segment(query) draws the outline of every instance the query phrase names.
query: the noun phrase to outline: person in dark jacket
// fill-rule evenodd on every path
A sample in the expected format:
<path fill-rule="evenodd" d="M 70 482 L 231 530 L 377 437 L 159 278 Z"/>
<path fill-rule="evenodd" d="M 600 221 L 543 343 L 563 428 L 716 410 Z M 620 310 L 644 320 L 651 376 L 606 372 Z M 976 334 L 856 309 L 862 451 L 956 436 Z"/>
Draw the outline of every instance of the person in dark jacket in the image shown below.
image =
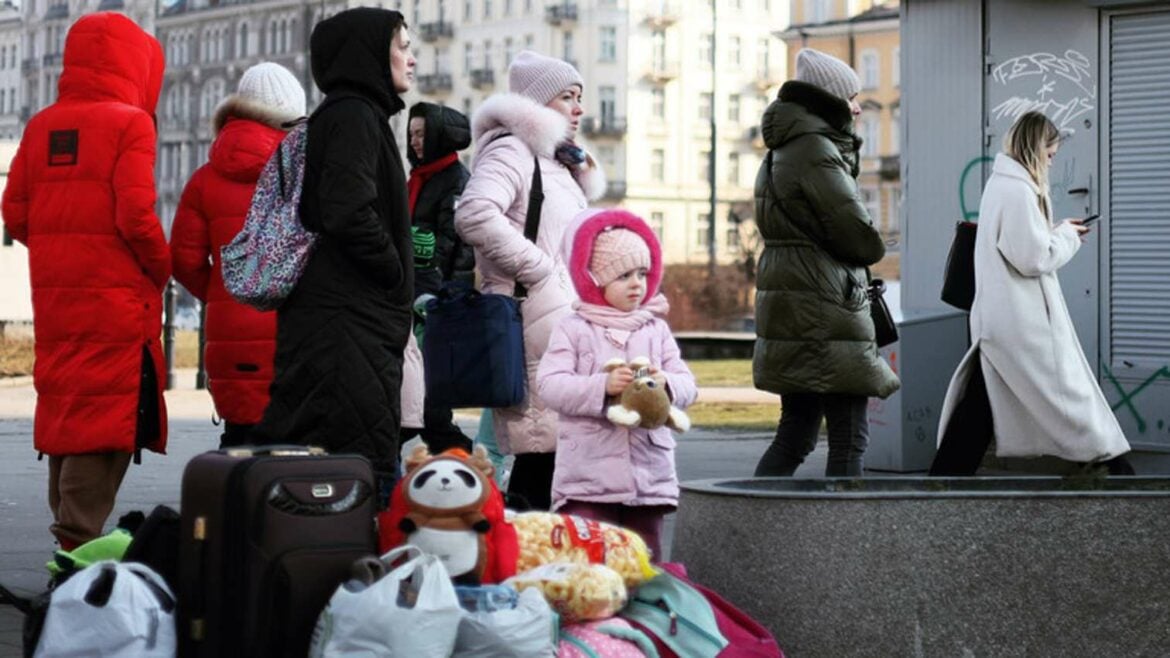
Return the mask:
<path fill-rule="evenodd" d="M 223 100 L 211 120 L 216 137 L 209 152 L 209 161 L 192 175 L 183 192 L 170 235 L 174 278 L 204 304 L 206 344 L 204 353 L 210 391 L 216 412 L 224 423 L 220 449 L 248 442 L 252 428 L 267 407 L 275 347 L 276 313 L 257 310 L 234 300 L 224 288 L 219 251 L 236 236 L 244 224 L 260 173 L 294 121 L 305 115 L 305 93 L 295 75 L 274 62 L 261 62 L 247 69 L 241 77 L 236 93 Z"/>
<path fill-rule="evenodd" d="M 471 144 L 470 124 L 466 116 L 454 109 L 421 101 L 410 108 L 408 125 L 409 143 L 407 155 L 412 167 L 407 184 L 408 200 L 412 218 L 412 236 L 414 241 L 415 297 L 438 294 L 443 284 L 455 280 L 474 284 L 474 250 L 459 238 L 454 226 L 455 205 L 470 175 L 457 154 Z M 437 407 L 425 402 L 422 430 L 403 430 L 402 440 L 419 433 L 433 455 L 455 446 L 471 452 L 473 442 L 452 422 L 453 414 L 450 408 Z"/>
<path fill-rule="evenodd" d="M 808 48 L 798 52 L 796 79 L 785 84 L 762 118 L 762 135 L 770 151 L 761 167 L 755 187 L 756 213 L 765 248 L 761 257 L 756 302 L 757 339 L 752 363 L 755 387 L 782 395 L 782 412 L 775 439 L 756 466 L 756 476 L 790 476 L 814 448 L 823 418 L 827 423 L 829 450 L 826 476 L 861 476 L 868 439 L 868 396 L 888 397 L 899 388 L 898 378 L 878 353 L 867 294 L 868 268 L 884 256 L 884 243 L 864 208 L 856 183 L 861 140 L 854 134 L 853 119 L 861 110 L 854 99 L 861 87 L 857 74 L 839 59 Z"/>
<path fill-rule="evenodd" d="M 332 453 L 358 453 L 372 460 L 383 506 L 396 479 L 403 355 L 410 331 L 413 284 L 412 250 L 404 168 L 388 119 L 405 107 L 399 95 L 411 89 L 415 63 L 402 14 L 372 7 L 346 10 L 315 25 L 310 42 L 312 75 L 326 97 L 310 117 L 300 214 L 304 226 L 320 236 L 296 288 L 277 311 L 277 341 L 270 403 L 253 435 L 259 443 L 287 442 L 322 447 Z"/>

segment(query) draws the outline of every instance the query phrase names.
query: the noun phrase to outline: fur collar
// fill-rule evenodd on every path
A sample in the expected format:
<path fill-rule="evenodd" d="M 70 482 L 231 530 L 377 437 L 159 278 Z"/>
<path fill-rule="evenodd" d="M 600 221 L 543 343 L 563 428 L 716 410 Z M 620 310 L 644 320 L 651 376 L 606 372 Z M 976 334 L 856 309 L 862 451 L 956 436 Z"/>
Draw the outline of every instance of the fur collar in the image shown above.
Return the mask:
<path fill-rule="evenodd" d="M 1018 179 L 1024 181 L 1035 194 L 1042 193 L 1037 184 L 1032 178 L 1027 169 L 1020 163 L 1010 156 L 1005 153 L 998 153 L 994 161 L 993 168 L 994 173 Z"/>
<path fill-rule="evenodd" d="M 793 80 L 785 83 L 781 88 L 779 94 L 779 99 L 784 102 L 792 102 L 803 106 L 810 112 L 825 120 L 832 128 L 844 132 L 852 132 L 849 127 L 853 120 L 852 114 L 848 102 L 812 84 Z"/>
<path fill-rule="evenodd" d="M 264 105 L 244 99 L 234 94 L 224 99 L 215 110 L 212 120 L 212 125 L 215 136 L 219 134 L 229 118 L 245 119 L 252 120 L 278 130 L 285 130 L 289 129 L 288 123 L 300 118 Z"/>
<path fill-rule="evenodd" d="M 542 156 L 552 157 L 556 147 L 565 137 L 568 129 L 568 121 L 559 113 L 519 94 L 509 93 L 492 96 L 487 99 L 473 115 L 472 126 L 473 137 L 477 145 L 494 136 L 488 134 L 499 131 L 511 133 L 523 142 L 535 153 Z"/>

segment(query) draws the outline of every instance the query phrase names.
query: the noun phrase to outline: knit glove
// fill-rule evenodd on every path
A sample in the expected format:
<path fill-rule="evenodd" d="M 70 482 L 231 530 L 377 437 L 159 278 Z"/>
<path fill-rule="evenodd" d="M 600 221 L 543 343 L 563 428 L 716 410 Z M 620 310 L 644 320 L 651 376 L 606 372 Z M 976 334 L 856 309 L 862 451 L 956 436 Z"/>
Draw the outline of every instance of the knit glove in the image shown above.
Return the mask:
<path fill-rule="evenodd" d="M 413 247 L 413 256 L 415 269 L 425 269 L 433 266 L 436 248 L 436 238 L 432 231 L 414 226 L 412 226 L 411 231 Z"/>

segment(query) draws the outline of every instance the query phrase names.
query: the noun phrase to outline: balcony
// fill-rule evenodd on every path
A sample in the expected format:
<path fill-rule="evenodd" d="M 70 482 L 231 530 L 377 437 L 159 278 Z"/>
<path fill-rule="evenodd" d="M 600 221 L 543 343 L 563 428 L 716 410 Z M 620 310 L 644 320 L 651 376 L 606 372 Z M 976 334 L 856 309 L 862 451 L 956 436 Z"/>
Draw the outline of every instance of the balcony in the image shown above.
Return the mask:
<path fill-rule="evenodd" d="M 21 65 L 22 73 L 28 73 L 39 68 L 39 59 L 35 57 L 30 57 L 22 60 Z"/>
<path fill-rule="evenodd" d="M 471 86 L 477 89 L 485 89 L 494 87 L 494 71 L 488 67 L 470 70 Z"/>
<path fill-rule="evenodd" d="M 452 76 L 448 73 L 434 73 L 417 77 L 418 89 L 421 94 L 431 94 L 452 92 L 453 86 L 453 81 Z"/>
<path fill-rule="evenodd" d="M 595 137 L 608 137 L 619 138 L 625 135 L 627 128 L 627 123 L 625 118 L 614 117 L 610 116 L 603 116 L 601 117 L 587 117 L 582 120 L 581 127 L 582 133 L 588 136 Z"/>
<path fill-rule="evenodd" d="M 745 132 L 744 137 L 745 140 L 750 142 L 753 147 L 757 149 L 764 149 L 765 145 L 762 134 L 762 130 L 760 126 L 752 126 Z"/>
<path fill-rule="evenodd" d="M 577 21 L 578 17 L 578 8 L 576 3 L 568 2 L 564 2 L 546 7 L 545 16 L 546 21 L 552 25 L 557 26 Z"/>
<path fill-rule="evenodd" d="M 51 66 L 61 65 L 63 61 L 63 53 L 53 53 L 51 54 L 47 54 L 42 57 L 42 65 L 46 67 Z"/>
<path fill-rule="evenodd" d="M 98 7 L 98 11 L 119 11 L 125 8 L 123 0 L 101 0 Z"/>
<path fill-rule="evenodd" d="M 611 181 L 607 181 L 606 188 L 603 198 L 607 200 L 619 200 L 625 198 L 627 191 L 627 183 L 623 180 L 615 180 Z"/>
<path fill-rule="evenodd" d="M 664 84 L 679 77 L 680 68 L 678 62 L 668 61 L 653 61 L 646 72 L 645 76 L 649 81 L 659 84 Z"/>
<path fill-rule="evenodd" d="M 878 173 L 881 180 L 886 181 L 896 181 L 900 179 L 900 155 L 896 155 L 881 156 L 878 169 Z"/>
<path fill-rule="evenodd" d="M 43 17 L 44 20 L 64 19 L 69 17 L 69 8 L 67 3 L 59 3 L 48 6 Z"/>
<path fill-rule="evenodd" d="M 452 23 L 445 21 L 437 21 L 420 24 L 418 33 L 422 41 L 428 43 L 432 43 L 444 39 L 449 39 L 453 37 L 454 27 Z"/>
<path fill-rule="evenodd" d="M 645 23 L 652 29 L 662 29 L 674 24 L 680 19 L 680 8 L 678 3 L 662 0 L 655 2 L 651 2 L 645 17 Z"/>

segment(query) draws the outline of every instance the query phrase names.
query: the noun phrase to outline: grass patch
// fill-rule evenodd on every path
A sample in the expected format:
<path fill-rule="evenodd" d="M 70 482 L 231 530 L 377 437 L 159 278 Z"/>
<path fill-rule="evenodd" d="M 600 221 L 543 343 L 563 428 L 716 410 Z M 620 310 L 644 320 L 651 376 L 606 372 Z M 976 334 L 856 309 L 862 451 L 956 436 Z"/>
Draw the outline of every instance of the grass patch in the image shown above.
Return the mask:
<path fill-rule="evenodd" d="M 779 417 L 779 410 L 776 404 L 737 403 L 709 403 L 699 402 L 688 408 L 687 412 L 693 426 L 703 428 L 727 428 L 743 430 L 775 430 Z"/>
<path fill-rule="evenodd" d="M 198 368 L 199 351 L 198 332 L 193 330 L 175 330 L 174 363 L 174 368 Z"/>
<path fill-rule="evenodd" d="M 691 360 L 686 363 L 694 374 L 699 386 L 730 387 L 753 387 L 752 374 L 752 361 L 748 359 L 729 359 L 727 360 Z"/>
<path fill-rule="evenodd" d="M 34 355 L 34 342 L 31 338 L 0 338 L 0 377 L 10 377 L 26 375 L 31 375 L 33 371 Z"/>

